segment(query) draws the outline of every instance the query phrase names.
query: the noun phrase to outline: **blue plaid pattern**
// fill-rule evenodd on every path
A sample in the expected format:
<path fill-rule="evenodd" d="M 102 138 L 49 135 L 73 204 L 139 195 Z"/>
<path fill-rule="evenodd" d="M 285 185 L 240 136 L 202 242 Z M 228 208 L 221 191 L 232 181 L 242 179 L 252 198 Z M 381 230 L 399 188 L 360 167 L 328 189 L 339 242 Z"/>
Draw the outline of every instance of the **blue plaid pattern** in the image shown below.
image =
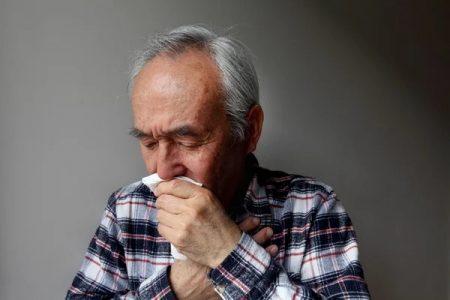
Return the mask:
<path fill-rule="evenodd" d="M 254 173 L 244 198 L 239 204 L 233 216 L 238 223 L 250 215 L 261 219 L 260 228 L 270 226 L 274 232 L 271 243 L 278 245 L 279 251 L 276 257 L 272 257 L 246 233 L 243 233 L 237 246 L 219 266 L 209 272 L 208 277 L 223 299 L 370 299 L 369 293 L 358 257 L 357 241 L 350 219 L 332 189 L 328 186 L 311 178 L 271 171 L 255 166 Z M 170 244 L 157 231 L 155 197 L 149 189 L 139 181 L 120 189 L 111 195 L 101 222 L 90 244 L 81 267 L 67 293 L 66 299 L 176 299 L 168 280 L 169 267 L 174 261 L 170 253 Z"/>

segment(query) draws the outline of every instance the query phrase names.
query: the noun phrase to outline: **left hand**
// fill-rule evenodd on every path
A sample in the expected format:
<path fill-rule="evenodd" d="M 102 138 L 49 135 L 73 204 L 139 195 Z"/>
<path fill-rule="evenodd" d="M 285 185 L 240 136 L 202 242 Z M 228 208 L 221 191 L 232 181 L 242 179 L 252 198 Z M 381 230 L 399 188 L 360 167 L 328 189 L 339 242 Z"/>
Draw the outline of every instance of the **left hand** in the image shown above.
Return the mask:
<path fill-rule="evenodd" d="M 241 230 L 226 214 L 219 200 L 210 191 L 205 188 L 197 186 L 191 183 L 175 179 L 170 181 L 160 183 L 157 187 L 154 192 L 157 198 L 156 205 L 158 209 L 157 217 L 158 223 L 158 230 L 160 234 L 173 244 L 185 255 L 193 261 L 211 268 L 217 267 L 235 247 L 239 241 L 241 236 Z"/>
<path fill-rule="evenodd" d="M 169 279 L 172 290 L 175 294 L 177 299 L 181 300 L 200 299 L 209 299 L 220 300 L 221 298 L 215 291 L 211 282 L 208 278 L 207 274 L 210 270 L 210 268 L 187 259 L 182 261 L 176 260 L 171 266 L 169 274 Z M 253 239 L 260 245 L 262 245 L 268 241 L 269 241 L 273 233 L 269 226 L 261 229 L 253 235 Z M 255 217 L 248 217 L 239 224 L 239 228 L 243 231 L 247 233 L 256 229 L 260 223 L 260 219 Z M 275 256 L 278 250 L 277 246 L 272 244 L 265 249 L 271 256 Z"/>

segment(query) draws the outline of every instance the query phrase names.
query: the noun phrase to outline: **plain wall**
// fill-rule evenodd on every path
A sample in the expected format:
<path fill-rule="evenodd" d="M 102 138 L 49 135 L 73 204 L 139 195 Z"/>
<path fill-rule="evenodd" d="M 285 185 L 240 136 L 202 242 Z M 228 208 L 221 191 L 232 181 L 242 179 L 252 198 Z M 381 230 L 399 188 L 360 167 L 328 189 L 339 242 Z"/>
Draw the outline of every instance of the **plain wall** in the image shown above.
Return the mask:
<path fill-rule="evenodd" d="M 141 48 L 149 34 L 184 24 L 203 23 L 220 30 L 225 28 L 241 40 L 252 50 L 260 80 L 261 100 L 266 116 L 263 134 L 257 153 L 262 166 L 316 177 L 333 186 L 353 220 L 359 240 L 361 259 L 373 299 L 448 299 L 449 268 L 449 182 L 450 151 L 448 89 L 448 40 L 443 39 L 440 7 L 405 6 L 391 1 L 387 4 L 361 4 L 357 1 L 344 2 L 266 1 L 122 1 L 0 0 L 0 299 L 62 299 L 80 265 L 89 242 L 99 222 L 108 197 L 117 188 L 140 179 L 145 173 L 136 142 L 127 134 L 132 122 L 126 87 L 129 59 L 135 50 Z"/>

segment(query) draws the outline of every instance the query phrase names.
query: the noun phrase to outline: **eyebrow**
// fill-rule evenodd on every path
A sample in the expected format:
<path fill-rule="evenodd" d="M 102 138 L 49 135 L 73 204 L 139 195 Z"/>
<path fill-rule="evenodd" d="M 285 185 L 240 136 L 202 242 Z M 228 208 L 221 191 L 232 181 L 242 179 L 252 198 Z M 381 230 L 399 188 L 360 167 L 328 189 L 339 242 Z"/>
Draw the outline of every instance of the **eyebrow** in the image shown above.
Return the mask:
<path fill-rule="evenodd" d="M 195 131 L 191 126 L 187 125 L 183 125 L 175 128 L 174 129 L 167 132 L 165 132 L 161 135 L 165 136 L 190 137 L 199 137 L 199 134 L 195 132 Z M 146 138 L 154 138 L 152 134 L 148 134 L 137 128 L 133 127 L 129 132 L 130 135 L 134 137 L 139 139 Z"/>
<path fill-rule="evenodd" d="M 142 131 L 134 127 L 130 129 L 129 134 L 134 137 L 140 139 L 138 138 L 142 138 L 149 135 L 146 134 Z"/>

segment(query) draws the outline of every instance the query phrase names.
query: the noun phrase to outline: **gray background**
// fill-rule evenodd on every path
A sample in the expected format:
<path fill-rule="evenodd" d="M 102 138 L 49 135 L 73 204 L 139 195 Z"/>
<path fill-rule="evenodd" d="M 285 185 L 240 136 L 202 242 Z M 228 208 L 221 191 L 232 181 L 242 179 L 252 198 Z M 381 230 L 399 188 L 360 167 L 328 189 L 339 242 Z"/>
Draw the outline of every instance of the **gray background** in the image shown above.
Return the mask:
<path fill-rule="evenodd" d="M 373 299 L 449 299 L 449 168 L 450 164 L 448 71 L 450 67 L 448 25 L 449 5 L 435 1 L 364 3 L 357 1 L 308 2 L 304 1 L 123 1 L 0 0 L 0 299 L 62 299 L 77 270 L 111 192 L 146 175 L 136 142 L 126 134 L 132 123 L 126 92 L 128 64 L 133 51 L 142 46 L 148 34 L 188 23 L 204 23 L 218 29 L 227 29 L 252 49 L 261 84 L 261 100 L 267 116 L 258 154 L 261 165 L 316 177 L 333 186 L 352 217 L 359 238 L 361 258 Z"/>

